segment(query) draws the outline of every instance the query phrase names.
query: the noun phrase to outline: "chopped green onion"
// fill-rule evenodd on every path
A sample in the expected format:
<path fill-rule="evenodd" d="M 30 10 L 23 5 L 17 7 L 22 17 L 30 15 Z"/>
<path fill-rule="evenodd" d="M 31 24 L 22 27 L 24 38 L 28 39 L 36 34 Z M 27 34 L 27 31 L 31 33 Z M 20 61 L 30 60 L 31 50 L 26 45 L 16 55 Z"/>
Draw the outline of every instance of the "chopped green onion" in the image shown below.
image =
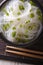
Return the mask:
<path fill-rule="evenodd" d="M 41 20 L 42 20 L 42 16 L 38 16 L 38 19 Z"/>
<path fill-rule="evenodd" d="M 10 8 L 12 12 L 13 10 L 12 6 L 11 8 Z"/>
<path fill-rule="evenodd" d="M 18 21 L 20 21 L 20 18 L 17 18 Z"/>
<path fill-rule="evenodd" d="M 15 21 L 11 20 L 10 23 L 11 24 Z"/>
<path fill-rule="evenodd" d="M 20 15 L 22 13 L 18 12 L 17 15 Z"/>
<path fill-rule="evenodd" d="M 4 24 L 3 26 L 3 30 L 6 30 L 6 26 Z"/>
<path fill-rule="evenodd" d="M 37 27 L 35 26 L 37 25 L 33 24 L 27 28 L 30 30 L 35 29 Z"/>
<path fill-rule="evenodd" d="M 34 6 L 36 6 L 36 4 L 32 1 L 30 1 L 30 4 Z"/>
<path fill-rule="evenodd" d="M 25 9 L 23 5 L 19 5 L 19 9 L 22 10 L 24 10 Z"/>
<path fill-rule="evenodd" d="M 24 25 L 20 24 L 20 28 Z"/>
<path fill-rule="evenodd" d="M 32 10 L 31 8 L 30 13 Z"/>
<path fill-rule="evenodd" d="M 42 14 L 40 9 L 37 9 L 37 12 L 36 12 L 38 16 L 39 21 L 40 20 L 42 20 Z"/>
<path fill-rule="evenodd" d="M 28 33 L 28 30 L 26 30 L 25 33 Z"/>
<path fill-rule="evenodd" d="M 8 17 L 9 15 L 9 14 L 5 8 L 4 7 L 3 11 Z"/>
<path fill-rule="evenodd" d="M 15 27 L 11 28 L 14 30 L 17 28 Z"/>
<path fill-rule="evenodd" d="M 21 40 L 18 36 L 16 39 L 19 43 Z"/>
<path fill-rule="evenodd" d="M 9 24 L 6 24 L 7 27 L 9 27 Z"/>
<path fill-rule="evenodd" d="M 40 9 L 37 9 L 37 13 L 36 11 L 37 15 L 40 15 L 38 16 L 42 15 Z"/>
<path fill-rule="evenodd" d="M 29 40 L 24 39 L 20 39 L 18 36 L 16 39 L 18 42 L 22 42 L 25 43 L 29 41 Z"/>
<path fill-rule="evenodd" d="M 15 37 L 16 36 L 16 32 L 12 32 L 12 37 Z"/>
<path fill-rule="evenodd" d="M 26 23 L 29 23 L 30 21 L 31 20 L 27 20 Z"/>
<path fill-rule="evenodd" d="M 28 29 L 31 30 L 33 29 L 32 26 L 29 26 Z"/>
<path fill-rule="evenodd" d="M 23 2 L 25 1 L 23 0 L 19 0 Z"/>
<path fill-rule="evenodd" d="M 31 13 L 30 16 L 30 18 L 34 18 L 34 13 Z"/>
<path fill-rule="evenodd" d="M 27 38 L 28 38 L 28 35 L 23 35 Z"/>
<path fill-rule="evenodd" d="M 9 24 L 4 24 L 3 26 L 3 30 L 7 30 L 10 26 Z"/>
<path fill-rule="evenodd" d="M 23 35 L 19 34 L 17 35 L 20 37 Z"/>
<path fill-rule="evenodd" d="M 10 10 L 11 10 L 13 15 L 15 15 L 14 9 L 11 7 Z"/>

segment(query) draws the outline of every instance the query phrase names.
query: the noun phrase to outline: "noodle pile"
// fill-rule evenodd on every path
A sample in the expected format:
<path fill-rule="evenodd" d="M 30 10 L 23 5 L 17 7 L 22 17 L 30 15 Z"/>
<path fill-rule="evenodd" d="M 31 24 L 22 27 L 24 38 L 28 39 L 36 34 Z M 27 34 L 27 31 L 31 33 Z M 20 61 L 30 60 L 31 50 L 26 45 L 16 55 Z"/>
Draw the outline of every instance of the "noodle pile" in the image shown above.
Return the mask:
<path fill-rule="evenodd" d="M 30 42 L 36 38 L 39 34 L 41 30 L 41 22 L 42 14 L 39 8 L 36 6 L 35 5 L 32 1 L 28 2 L 29 1 L 19 0 L 13 0 L 12 2 L 12 0 L 7 4 L 5 4 L 7 5 L 3 7 L 0 12 L 0 32 L 2 32 L 6 39 L 12 42 L 21 43 L 25 43 Z"/>

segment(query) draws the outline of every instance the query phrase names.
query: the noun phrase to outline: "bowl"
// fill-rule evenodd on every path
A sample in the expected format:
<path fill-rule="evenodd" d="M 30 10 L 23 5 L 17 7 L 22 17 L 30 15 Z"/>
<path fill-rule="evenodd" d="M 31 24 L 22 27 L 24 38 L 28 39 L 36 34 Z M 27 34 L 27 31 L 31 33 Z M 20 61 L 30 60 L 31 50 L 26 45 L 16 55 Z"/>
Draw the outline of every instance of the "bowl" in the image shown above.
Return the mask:
<path fill-rule="evenodd" d="M 18 44 L 14 43 L 7 40 L 3 34 L 4 33 L 0 33 L 2 35 L 0 36 L 2 40 L 3 40 L 7 43 L 11 45 L 23 47 L 26 47 L 31 45 L 35 43 L 37 43 L 37 42 L 39 39 L 42 33 L 43 27 L 43 23 L 41 24 L 40 25 L 40 29 L 35 39 L 29 42 L 22 44 L 24 43 Z M 42 15 L 43 13 L 43 8 L 37 0 L 32 0 L 35 4 L 36 2 L 36 5 L 41 9 Z M 2 8 L 4 4 L 5 4 L 9 1 L 4 1 L 0 6 L 0 8 Z"/>

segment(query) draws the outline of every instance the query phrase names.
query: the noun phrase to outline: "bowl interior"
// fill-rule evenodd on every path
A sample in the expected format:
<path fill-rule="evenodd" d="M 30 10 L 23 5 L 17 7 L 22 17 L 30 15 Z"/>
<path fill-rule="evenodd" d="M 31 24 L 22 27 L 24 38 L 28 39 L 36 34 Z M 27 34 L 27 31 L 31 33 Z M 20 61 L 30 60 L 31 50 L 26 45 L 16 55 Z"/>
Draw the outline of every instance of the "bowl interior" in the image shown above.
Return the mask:
<path fill-rule="evenodd" d="M 40 35 L 42 31 L 43 26 L 41 25 L 40 31 L 39 32 L 36 38 L 30 42 L 29 43 L 21 44 L 23 43 L 19 44 L 15 44 L 9 41 L 4 37 L 2 33 L 1 32 L 1 36 L 0 36 L 2 39 L 3 40 L 9 44 L 17 46 L 23 46 L 23 47 L 27 45 L 29 45 L 29 46 L 33 44 L 33 43 L 37 43 L 36 42 L 40 36 Z M 31 0 L 36 3 L 36 4 L 41 10 L 43 15 L 43 9 L 39 2 L 36 0 Z M 3 6 L 2 4 L 0 8 L 4 7 Z M 5 1 L 5 3 L 4 6 L 6 3 Z M 8 1 L 7 0 L 7 2 L 8 2 Z"/>

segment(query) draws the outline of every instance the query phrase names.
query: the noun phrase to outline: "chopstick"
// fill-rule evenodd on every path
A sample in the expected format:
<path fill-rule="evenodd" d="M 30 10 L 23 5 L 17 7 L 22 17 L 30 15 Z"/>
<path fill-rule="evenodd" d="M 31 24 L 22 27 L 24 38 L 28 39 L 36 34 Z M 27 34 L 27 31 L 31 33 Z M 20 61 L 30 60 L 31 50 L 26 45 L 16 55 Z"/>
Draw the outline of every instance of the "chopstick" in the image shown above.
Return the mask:
<path fill-rule="evenodd" d="M 31 58 L 38 58 L 38 59 L 43 59 L 43 56 L 40 56 L 40 55 L 34 55 L 34 54 L 30 54 L 34 52 L 31 52 L 31 51 L 33 51 L 33 50 L 29 50 L 29 51 L 27 49 L 19 48 L 18 47 L 13 47 L 13 46 L 6 46 L 6 50 L 5 51 L 6 53 L 12 53 L 12 54 L 20 55 L 20 56 L 31 57 Z M 26 53 L 26 51 L 29 52 L 30 51 L 31 53 Z M 15 51 L 15 50 L 21 50 L 21 51 Z M 20 52 L 26 50 L 25 52 Z M 13 50 L 9 50 L 9 49 L 13 49 Z M 43 53 L 42 51 L 41 53 Z M 37 51 L 38 52 L 38 51 Z M 39 54 L 39 53 L 38 53 Z"/>
<path fill-rule="evenodd" d="M 14 49 L 17 50 L 27 52 L 38 54 L 39 54 L 43 55 L 43 52 L 31 50 L 27 49 L 21 48 L 10 46 L 6 46 L 6 48 Z"/>
<path fill-rule="evenodd" d="M 6 52 L 14 54 L 23 56 L 28 57 L 36 58 L 41 59 L 43 59 L 43 56 L 35 55 L 22 52 L 13 51 L 9 50 L 5 50 Z"/>

